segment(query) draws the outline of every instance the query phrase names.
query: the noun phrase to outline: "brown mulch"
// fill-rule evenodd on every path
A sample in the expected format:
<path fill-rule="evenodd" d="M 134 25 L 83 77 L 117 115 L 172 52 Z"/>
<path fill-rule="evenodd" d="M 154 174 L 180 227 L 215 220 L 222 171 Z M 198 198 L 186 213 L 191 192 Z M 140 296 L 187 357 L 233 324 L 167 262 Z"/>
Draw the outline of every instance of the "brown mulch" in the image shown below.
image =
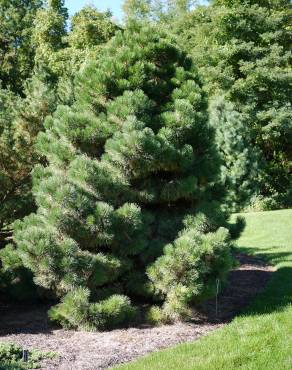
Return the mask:
<path fill-rule="evenodd" d="M 192 341 L 223 325 L 229 321 L 247 306 L 255 296 L 264 289 L 273 272 L 273 268 L 265 264 L 259 259 L 242 254 L 235 256 L 241 265 L 230 273 L 226 286 L 222 288 L 218 298 L 217 313 L 216 311 L 216 299 L 209 300 L 196 314 L 193 321 L 189 323 L 180 323 L 158 327 L 143 326 L 139 327 L 102 332 L 89 333 L 89 332 L 62 330 L 52 326 L 48 323 L 46 314 L 48 307 L 42 306 L 11 306 L 0 303 L 0 342 L 15 342 L 28 349 L 35 348 L 46 351 L 53 351 L 58 353 L 58 357 L 52 360 L 44 360 L 43 369 L 78 370 L 90 370 L 105 369 L 120 363 L 126 362 L 151 352 L 180 343 Z"/>

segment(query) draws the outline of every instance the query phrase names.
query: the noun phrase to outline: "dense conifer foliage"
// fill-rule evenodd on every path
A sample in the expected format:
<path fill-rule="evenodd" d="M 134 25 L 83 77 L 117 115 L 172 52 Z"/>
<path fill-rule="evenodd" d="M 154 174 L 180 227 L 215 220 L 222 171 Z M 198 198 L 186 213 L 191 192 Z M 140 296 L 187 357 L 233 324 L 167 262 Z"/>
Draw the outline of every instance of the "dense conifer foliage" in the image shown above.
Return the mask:
<path fill-rule="evenodd" d="M 60 305 L 51 310 L 51 317 L 66 325 L 77 326 L 91 325 L 102 327 L 125 321 L 134 314 L 130 301 L 164 302 L 161 319 L 172 320 L 185 315 L 191 303 L 196 302 L 211 291 L 216 279 L 223 278 L 230 265 L 229 239 L 227 229 L 219 229 L 215 218 L 209 219 L 207 215 L 214 211 L 220 216 L 219 204 L 209 199 L 217 180 L 219 159 L 214 142 L 214 131 L 208 123 L 207 102 L 200 80 L 190 58 L 168 40 L 165 34 L 157 29 L 133 24 L 126 30 L 117 34 L 103 51 L 97 63 L 92 61 L 79 76 L 76 91 L 76 101 L 72 107 L 60 105 L 53 117 L 46 120 L 46 131 L 38 136 L 38 150 L 48 160 L 49 166 L 38 166 L 34 171 L 34 190 L 38 211 L 17 224 L 15 238 L 23 264 L 32 271 L 38 284 L 53 291 L 56 296 L 65 298 Z"/>
<path fill-rule="evenodd" d="M 217 97 L 210 105 L 210 122 L 215 129 L 216 133 L 216 143 L 222 159 L 221 170 L 221 177 L 222 187 L 228 189 L 225 194 L 224 204 L 230 211 L 235 212 L 247 206 L 254 195 L 260 192 L 260 187 L 265 178 L 264 172 L 262 169 L 261 157 L 259 151 L 252 144 L 252 140 L 250 132 L 245 123 L 243 115 L 236 111 L 232 103 L 225 100 L 225 97 Z"/>

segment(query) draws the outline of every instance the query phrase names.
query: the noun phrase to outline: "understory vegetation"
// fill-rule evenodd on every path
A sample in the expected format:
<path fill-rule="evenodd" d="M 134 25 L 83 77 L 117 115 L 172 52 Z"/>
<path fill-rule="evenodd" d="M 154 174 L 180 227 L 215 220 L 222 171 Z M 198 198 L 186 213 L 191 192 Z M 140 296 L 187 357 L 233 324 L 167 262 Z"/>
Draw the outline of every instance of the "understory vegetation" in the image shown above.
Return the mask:
<path fill-rule="evenodd" d="M 27 354 L 27 361 L 23 361 L 23 349 L 18 345 L 10 343 L 0 343 L 0 370 L 19 370 L 32 369 L 36 369 L 40 368 L 40 361 L 46 358 L 53 358 L 56 354 L 52 352 L 47 352 L 47 353 L 36 350 L 28 351 Z"/>
<path fill-rule="evenodd" d="M 0 1 L 0 292 L 12 301 L 50 302 L 49 318 L 64 327 L 91 330 L 103 330 L 132 324 L 142 317 L 155 325 L 189 319 L 197 305 L 214 294 L 217 279 L 224 281 L 233 265 L 232 245 L 246 224 L 241 215 L 229 224 L 230 215 L 235 212 L 281 209 L 292 206 L 291 43 L 291 2 L 287 0 L 215 0 L 206 5 L 195 5 L 190 1 L 125 0 L 124 6 L 125 20 L 118 25 L 110 12 L 101 12 L 92 6 L 86 6 L 70 19 L 63 0 Z"/>

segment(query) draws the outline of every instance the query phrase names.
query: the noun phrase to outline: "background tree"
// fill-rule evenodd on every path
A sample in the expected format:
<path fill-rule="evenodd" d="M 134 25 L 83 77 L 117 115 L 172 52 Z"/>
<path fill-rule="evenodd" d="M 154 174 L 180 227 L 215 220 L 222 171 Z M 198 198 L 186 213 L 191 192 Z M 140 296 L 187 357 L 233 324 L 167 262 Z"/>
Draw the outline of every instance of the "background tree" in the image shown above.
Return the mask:
<path fill-rule="evenodd" d="M 119 28 L 112 20 L 112 16 L 110 12 L 99 12 L 95 7 L 87 6 L 75 14 L 71 19 L 71 28 L 66 38 L 67 47 L 59 51 L 56 55 L 57 60 L 66 62 L 61 64 L 62 72 L 61 78 L 59 78 L 58 95 L 61 102 L 66 103 L 72 101 L 74 98 L 72 92 L 74 92 L 74 83 L 73 83 L 75 75 L 80 68 L 92 59 L 97 59 L 102 48 L 114 35 Z"/>
<path fill-rule="evenodd" d="M 208 86 L 208 90 L 211 95 L 226 93 L 226 99 L 232 102 L 236 110 L 241 114 L 250 131 L 253 143 L 260 151 L 264 159 L 263 163 L 266 176 L 261 187 L 261 192 L 264 196 L 268 196 L 279 193 L 285 194 L 291 186 L 291 146 L 292 140 L 291 131 L 291 84 L 292 80 L 291 67 L 291 27 L 289 19 L 291 19 L 291 2 L 287 0 L 259 1 L 251 1 L 222 0 L 213 2 L 211 6 L 198 8 L 182 21 L 177 31 L 187 50 L 192 50 L 192 54 Z"/>
<path fill-rule="evenodd" d="M 38 11 L 34 24 L 35 28 L 32 37 L 33 44 L 36 50 L 35 57 L 35 63 L 36 69 L 42 69 L 54 78 L 57 79 L 62 72 L 62 67 L 56 58 L 57 52 L 63 49 L 67 46 L 65 41 L 65 37 L 67 34 L 66 27 L 66 23 L 68 19 L 68 12 L 64 5 L 64 0 L 49 0 L 46 6 Z"/>
<path fill-rule="evenodd" d="M 69 46 L 73 49 L 77 49 L 82 52 L 95 48 L 95 52 L 99 51 L 100 47 L 112 38 L 117 30 L 118 30 L 118 26 L 113 23 L 111 19 L 112 15 L 110 12 L 99 12 L 95 7 L 91 6 L 87 6 L 75 14 L 71 19 L 71 30 L 67 38 Z"/>
<path fill-rule="evenodd" d="M 2 247 L 12 238 L 12 225 L 15 220 L 23 217 L 33 211 L 34 204 L 31 192 L 31 171 L 33 166 L 39 159 L 34 149 L 34 146 L 37 134 L 43 129 L 43 123 L 46 116 L 54 111 L 56 100 L 53 93 L 53 88 L 40 76 L 34 76 L 26 82 L 24 89 L 25 98 L 20 98 L 5 90 L 1 90 L 0 107 L 0 185 L 0 199 L 1 203 L 0 216 L 0 247 Z"/>
<path fill-rule="evenodd" d="M 14 187 L 17 187 L 17 182 L 13 175 L 15 171 L 15 162 L 13 159 L 15 154 L 13 150 L 13 136 L 11 122 L 14 117 L 14 110 L 19 103 L 18 99 L 13 93 L 6 90 L 1 90 L 0 93 L 0 189 L 1 207 L 0 226 L 1 232 L 0 241 L 7 237 L 11 237 L 10 230 L 7 230 L 6 225 L 6 219 L 11 213 L 7 204 L 7 199 L 10 204 L 10 197 Z"/>
<path fill-rule="evenodd" d="M 36 283 L 62 298 L 62 302 L 50 311 L 50 316 L 64 325 L 76 327 L 99 327 L 112 326 L 129 320 L 133 313 L 132 303 L 157 300 L 163 308 L 159 310 L 161 320 L 172 320 L 188 315 L 189 306 L 211 292 L 217 277 L 223 278 L 231 263 L 227 230 L 217 226 L 225 221 L 219 203 L 210 200 L 214 186 L 218 180 L 218 157 L 214 140 L 214 131 L 208 123 L 207 102 L 200 80 L 190 58 L 170 41 L 159 29 L 133 24 L 124 32 L 119 32 L 101 52 L 101 57 L 87 66 L 77 78 L 76 101 L 71 107 L 60 105 L 53 117 L 46 120 L 46 132 L 39 134 L 38 149 L 48 162 L 48 166 L 36 166 L 34 173 L 34 193 L 39 210 L 16 225 L 15 237 L 18 247 L 16 252 L 10 247 L 3 252 L 7 262 L 14 253 L 20 256 L 23 264 L 34 273 Z M 178 256 L 184 256 L 179 263 Z"/>
<path fill-rule="evenodd" d="M 75 14 L 71 19 L 70 23 L 71 27 L 69 33 L 67 30 L 67 24 L 68 14 L 67 10 L 64 6 L 64 1 L 50 1 L 47 7 L 40 10 L 35 21 L 35 30 L 33 35 L 36 51 L 35 64 L 37 70 L 45 71 L 56 86 L 56 94 L 60 102 L 67 103 L 73 102 L 74 98 L 74 86 L 73 82 L 75 75 L 82 65 L 91 58 L 96 58 L 100 49 L 115 33 L 118 28 L 111 20 L 111 14 L 108 12 L 100 12 L 95 8 L 91 6 L 87 6 Z"/>
<path fill-rule="evenodd" d="M 33 23 L 37 12 L 43 4 L 43 0 L 0 0 L 0 75 L 1 87 L 4 89 L 10 88 L 15 93 L 21 93 L 23 82 L 31 75 L 34 64 L 34 56 L 35 50 L 31 40 L 32 33 L 34 28 Z"/>
<path fill-rule="evenodd" d="M 126 22 L 127 20 L 146 21 L 153 21 L 164 22 L 168 23 L 186 15 L 189 10 L 191 9 L 195 2 L 191 0 L 125 0 L 123 5 L 123 9 L 125 16 Z"/>
<path fill-rule="evenodd" d="M 123 4 L 123 9 L 125 16 L 126 20 L 132 19 L 139 20 L 144 20 L 148 18 L 150 13 L 151 13 L 152 4 L 152 0 L 126 0 Z"/>
<path fill-rule="evenodd" d="M 58 102 L 72 103 L 74 99 L 73 80 L 82 63 L 91 55 L 97 53 L 99 48 L 111 38 L 117 28 L 110 20 L 110 15 L 98 12 L 93 8 L 86 8 L 75 15 L 72 21 L 72 29 L 68 34 L 66 30 L 67 11 L 62 1 L 50 1 L 45 8 L 39 9 L 34 23 L 35 27 L 32 36 L 34 42 L 35 60 L 34 73 L 32 77 L 23 82 L 22 98 L 19 98 L 11 92 L 2 89 L 1 96 L 1 119 L 0 128 L 1 150 L 0 173 L 1 183 L 0 198 L 2 206 L 0 213 L 0 231 L 3 245 L 11 238 L 12 222 L 32 212 L 34 204 L 31 194 L 31 172 L 34 165 L 41 160 L 34 147 L 38 133 L 44 129 L 43 124 L 46 116 L 53 113 Z"/>

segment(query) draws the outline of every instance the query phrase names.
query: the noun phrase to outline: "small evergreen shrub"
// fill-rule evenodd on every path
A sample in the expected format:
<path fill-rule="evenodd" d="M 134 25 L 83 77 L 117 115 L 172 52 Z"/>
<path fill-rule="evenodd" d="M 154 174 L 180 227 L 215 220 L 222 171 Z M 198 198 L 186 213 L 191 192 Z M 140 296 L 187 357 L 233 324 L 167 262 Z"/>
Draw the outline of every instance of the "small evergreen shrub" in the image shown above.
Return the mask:
<path fill-rule="evenodd" d="M 37 284 L 51 291 L 62 302 L 50 310 L 50 317 L 65 326 L 88 329 L 114 327 L 131 322 L 135 313 L 135 306 L 142 302 L 159 305 L 169 321 L 188 317 L 192 305 L 211 292 L 217 277 L 223 278 L 230 265 L 230 249 L 227 230 L 218 227 L 226 224 L 226 214 L 222 211 L 216 187 L 219 181 L 219 156 L 216 148 L 214 130 L 208 123 L 208 103 L 199 77 L 191 59 L 162 31 L 156 28 L 132 23 L 124 32 L 119 32 L 100 53 L 98 62 L 94 61 L 82 70 L 76 81 L 76 102 L 71 106 L 59 106 L 53 116 L 46 120 L 46 132 L 39 134 L 38 149 L 49 165 L 35 167 L 33 178 L 37 211 L 15 225 L 15 239 L 23 265 L 32 271 Z"/>
<path fill-rule="evenodd" d="M 223 228 L 218 229 L 215 233 L 202 234 L 195 228 L 190 228 L 182 231 L 179 237 L 171 244 L 167 245 L 164 249 L 164 254 L 155 261 L 148 269 L 148 274 L 158 294 L 162 296 L 164 301 L 162 314 L 166 321 L 175 321 L 181 318 L 187 317 L 192 313 L 189 309 L 192 303 L 197 303 L 204 298 L 209 297 L 214 291 L 216 278 L 224 280 L 225 274 L 232 265 L 232 260 L 228 249 L 229 241 L 229 235 L 227 230 Z M 152 316 L 157 315 L 157 311 L 153 311 Z"/>
<path fill-rule="evenodd" d="M 90 303 L 90 290 L 83 288 L 77 288 L 65 296 L 60 304 L 50 309 L 49 316 L 52 320 L 60 323 L 63 327 L 87 330 L 93 330 L 97 327 L 101 329 L 117 327 L 122 324 L 130 323 L 135 317 L 135 310 L 131 305 L 129 298 L 121 295 L 113 295 L 108 298 L 97 303 Z"/>
<path fill-rule="evenodd" d="M 155 306 L 151 306 L 149 310 L 146 313 L 146 321 L 151 324 L 153 325 L 157 325 L 165 323 L 168 323 L 167 319 L 162 310 L 160 306 L 154 305 Z"/>
<path fill-rule="evenodd" d="M 10 370 L 33 369 L 37 369 L 41 367 L 40 361 L 45 358 L 52 358 L 56 356 L 56 354 L 52 352 L 47 352 L 47 353 L 36 350 L 29 351 L 28 358 L 28 362 L 23 362 L 22 358 L 23 356 L 23 349 L 19 345 L 12 343 L 0 343 L 0 370 L 7 370 L 12 369 Z"/>

